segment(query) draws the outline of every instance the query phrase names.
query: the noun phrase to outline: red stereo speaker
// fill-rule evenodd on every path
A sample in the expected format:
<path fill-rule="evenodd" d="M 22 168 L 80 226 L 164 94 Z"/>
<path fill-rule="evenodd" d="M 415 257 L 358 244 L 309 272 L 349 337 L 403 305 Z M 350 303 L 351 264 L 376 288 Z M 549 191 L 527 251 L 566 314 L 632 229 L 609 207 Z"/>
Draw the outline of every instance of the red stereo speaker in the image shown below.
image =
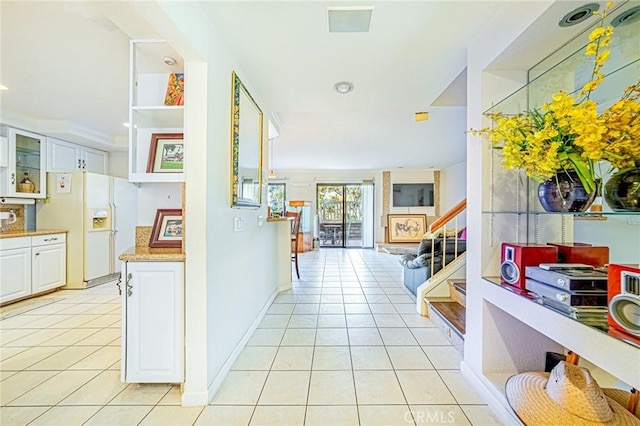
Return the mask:
<path fill-rule="evenodd" d="M 558 247 L 558 261 L 561 263 L 577 263 L 591 265 L 595 267 L 602 267 L 609 263 L 609 248 L 605 246 L 594 246 L 590 244 L 574 242 L 576 243 L 548 243 L 549 245 Z"/>
<path fill-rule="evenodd" d="M 632 340 L 640 342 L 640 265 L 632 265 L 610 264 L 608 268 L 608 324 L 613 328 L 634 338 Z"/>
<path fill-rule="evenodd" d="M 542 263 L 557 263 L 558 255 L 558 248 L 554 246 L 535 244 L 502 243 L 501 263 L 500 270 L 501 279 L 504 283 L 513 285 L 525 291 L 525 266 L 537 266 Z"/>

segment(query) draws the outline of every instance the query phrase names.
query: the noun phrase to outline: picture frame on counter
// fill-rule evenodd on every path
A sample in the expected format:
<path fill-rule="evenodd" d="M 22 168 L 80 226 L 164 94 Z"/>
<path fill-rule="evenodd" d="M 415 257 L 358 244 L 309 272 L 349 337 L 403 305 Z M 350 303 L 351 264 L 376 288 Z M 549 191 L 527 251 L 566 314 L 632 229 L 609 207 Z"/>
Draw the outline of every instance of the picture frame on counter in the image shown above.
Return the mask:
<path fill-rule="evenodd" d="M 147 173 L 179 173 L 183 172 L 184 164 L 184 133 L 153 133 L 151 137 L 149 153 L 147 165 Z"/>
<path fill-rule="evenodd" d="M 182 209 L 158 209 L 156 215 L 153 226 L 149 243 L 149 248 L 181 248 L 183 236 L 183 222 Z"/>

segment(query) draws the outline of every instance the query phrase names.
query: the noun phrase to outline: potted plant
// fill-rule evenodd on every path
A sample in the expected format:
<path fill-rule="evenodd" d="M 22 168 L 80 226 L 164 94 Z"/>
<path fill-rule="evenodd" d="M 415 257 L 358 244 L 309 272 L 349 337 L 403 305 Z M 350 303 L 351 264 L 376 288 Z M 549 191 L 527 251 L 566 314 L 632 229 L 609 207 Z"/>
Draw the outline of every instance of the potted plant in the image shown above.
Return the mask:
<path fill-rule="evenodd" d="M 620 99 L 599 113 L 599 104 L 591 99 L 592 92 L 606 79 L 601 69 L 609 58 L 611 38 L 615 28 L 609 26 L 605 27 L 603 21 L 612 3 L 608 2 L 605 12 L 593 12 L 600 17 L 597 27 L 590 33 L 585 55 L 593 57 L 592 77 L 575 96 L 562 91 L 553 94 L 549 103 L 517 115 L 492 114 L 493 126 L 479 130 L 472 130 L 473 134 L 487 134 L 493 147 L 502 151 L 502 166 L 511 170 L 523 170 L 530 179 L 540 183 L 538 193 L 542 206 L 549 211 L 585 211 L 593 200 L 596 190 L 596 164 L 603 160 L 608 161 L 614 170 L 637 169 L 640 159 L 640 80 L 626 89 Z"/>

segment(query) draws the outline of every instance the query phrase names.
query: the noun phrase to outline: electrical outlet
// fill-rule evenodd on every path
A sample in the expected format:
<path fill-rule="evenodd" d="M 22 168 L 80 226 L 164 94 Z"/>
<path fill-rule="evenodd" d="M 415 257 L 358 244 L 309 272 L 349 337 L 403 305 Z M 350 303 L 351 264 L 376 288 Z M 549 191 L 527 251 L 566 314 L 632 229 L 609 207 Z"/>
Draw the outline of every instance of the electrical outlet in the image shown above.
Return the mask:
<path fill-rule="evenodd" d="M 257 222 L 259 227 L 263 226 L 264 222 L 264 217 L 262 215 L 258 215 L 257 218 Z"/>
<path fill-rule="evenodd" d="M 244 218 L 240 217 L 235 217 L 234 220 L 234 232 L 240 232 L 245 230 L 245 222 Z"/>

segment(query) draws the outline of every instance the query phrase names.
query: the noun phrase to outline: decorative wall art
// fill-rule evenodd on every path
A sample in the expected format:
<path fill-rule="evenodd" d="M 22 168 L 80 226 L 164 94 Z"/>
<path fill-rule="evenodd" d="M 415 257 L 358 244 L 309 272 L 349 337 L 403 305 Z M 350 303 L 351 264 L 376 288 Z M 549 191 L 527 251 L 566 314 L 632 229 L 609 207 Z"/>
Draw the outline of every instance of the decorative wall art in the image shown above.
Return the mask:
<path fill-rule="evenodd" d="M 152 135 L 147 166 L 147 173 L 178 173 L 183 171 L 184 151 L 184 144 L 183 133 L 154 133 Z"/>
<path fill-rule="evenodd" d="M 420 242 L 427 229 L 427 220 L 425 214 L 390 214 L 387 216 L 388 220 L 388 242 L 391 243 L 414 242 Z"/>
<path fill-rule="evenodd" d="M 169 74 L 169 78 L 164 103 L 167 106 L 184 106 L 184 73 L 173 73 Z"/>

